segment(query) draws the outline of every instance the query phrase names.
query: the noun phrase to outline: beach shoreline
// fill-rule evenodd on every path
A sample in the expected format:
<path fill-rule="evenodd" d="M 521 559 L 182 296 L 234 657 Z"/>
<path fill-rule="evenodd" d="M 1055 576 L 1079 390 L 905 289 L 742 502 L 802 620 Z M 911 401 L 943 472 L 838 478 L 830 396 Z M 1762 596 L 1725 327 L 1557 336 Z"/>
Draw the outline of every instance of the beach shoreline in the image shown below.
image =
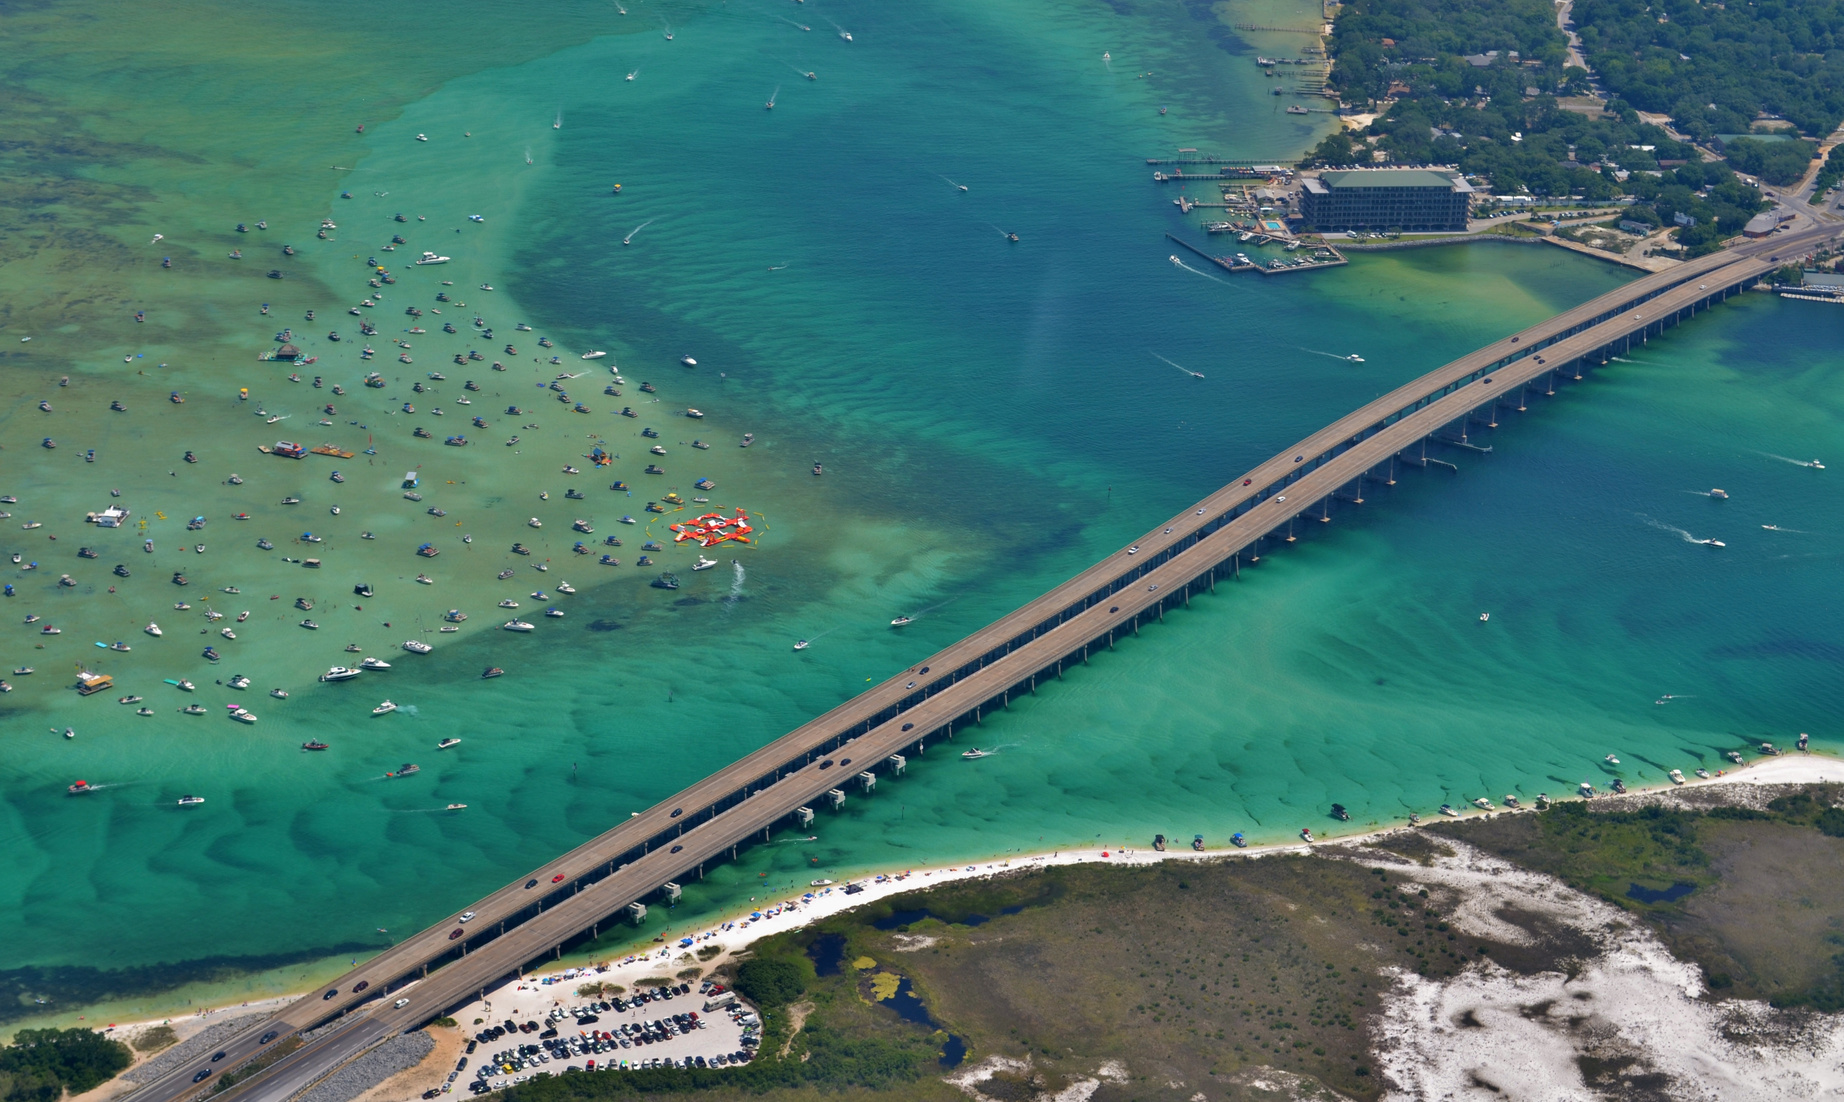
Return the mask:
<path fill-rule="evenodd" d="M 952 883 L 1032 869 L 1095 863 L 1146 867 L 1166 862 L 1201 861 L 1308 853 L 1317 847 L 1359 845 L 1415 828 L 1404 819 L 1347 833 L 1321 835 L 1316 842 L 1251 843 L 1248 847 L 1159 850 L 1133 843 L 995 856 L 896 872 L 866 870 L 792 896 L 778 893 L 752 911 L 735 910 L 717 919 L 698 923 L 697 933 L 656 934 L 656 945 L 614 960 L 597 951 L 572 953 L 501 983 L 451 1014 L 464 1027 L 482 1003 L 513 1003 L 517 991 L 561 985 L 571 994 L 580 983 L 617 984 L 632 990 L 638 980 L 672 978 L 680 970 L 698 966 L 704 975 L 747 953 L 751 944 L 890 897 Z M 1737 785 L 1798 785 L 1844 780 L 1844 760 L 1809 751 L 1762 758 L 1710 778 L 1630 789 L 1624 796 L 1601 795 L 1600 800 L 1638 801 L 1668 793 Z M 160 1024 L 172 1024 L 182 1041 L 226 1013 L 282 1006 L 315 989 L 311 983 L 290 994 L 193 1010 L 187 1018 L 162 1017 L 108 1024 L 101 1031 L 126 1035 Z M 1532 808 L 1480 810 L 1467 807 L 1461 819 L 1532 813 Z M 715 942 L 724 950 L 708 959 L 697 959 L 697 950 Z M 48 1022 L 28 1022 L 13 1028 L 33 1028 Z M 862 886 L 862 891 L 846 894 L 846 885 Z"/>

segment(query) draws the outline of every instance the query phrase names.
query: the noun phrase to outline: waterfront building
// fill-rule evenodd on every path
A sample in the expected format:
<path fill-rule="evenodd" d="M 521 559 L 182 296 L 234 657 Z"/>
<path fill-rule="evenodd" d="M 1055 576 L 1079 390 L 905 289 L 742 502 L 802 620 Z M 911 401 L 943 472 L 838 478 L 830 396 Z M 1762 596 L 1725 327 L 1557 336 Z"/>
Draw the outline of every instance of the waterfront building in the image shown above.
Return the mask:
<path fill-rule="evenodd" d="M 1464 232 L 1473 188 L 1452 172 L 1430 169 L 1389 168 L 1327 171 L 1302 181 L 1301 214 L 1306 229 L 1321 232 L 1357 230 L 1398 230 L 1406 232 Z"/>

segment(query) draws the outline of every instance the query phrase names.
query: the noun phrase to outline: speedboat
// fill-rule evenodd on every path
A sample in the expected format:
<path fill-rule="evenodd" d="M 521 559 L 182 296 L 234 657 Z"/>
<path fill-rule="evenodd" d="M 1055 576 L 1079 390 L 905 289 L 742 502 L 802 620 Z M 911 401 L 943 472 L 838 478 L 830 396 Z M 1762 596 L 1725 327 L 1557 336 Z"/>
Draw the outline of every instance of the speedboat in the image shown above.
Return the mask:
<path fill-rule="evenodd" d="M 1604 760 L 1609 764 L 1617 766 L 1621 764 L 1620 760 L 1613 754 L 1607 754 Z"/>
<path fill-rule="evenodd" d="M 227 683 L 230 688 L 241 690 L 247 689 L 251 683 L 251 679 L 244 675 L 239 674 L 233 676 Z"/>
<path fill-rule="evenodd" d="M 1506 794 L 1503 801 L 1508 808 L 1513 809 L 1519 809 L 1521 805 L 1518 797 L 1514 794 Z"/>
<path fill-rule="evenodd" d="M 357 669 L 340 666 L 333 666 L 325 673 L 319 676 L 319 680 L 323 682 L 343 681 L 359 677 L 363 671 Z"/>
<path fill-rule="evenodd" d="M 305 751 L 324 751 L 329 748 L 329 744 L 315 740 L 311 740 L 303 743 L 301 748 Z"/>
<path fill-rule="evenodd" d="M 503 675 L 505 671 L 501 668 L 497 667 L 487 667 L 481 675 L 481 679 L 490 679 L 499 677 Z"/>
<path fill-rule="evenodd" d="M 561 610 L 554 607 L 546 609 L 544 615 L 551 618 L 561 618 L 566 614 Z"/>
<path fill-rule="evenodd" d="M 360 668 L 367 670 L 385 670 L 391 668 L 390 663 L 377 658 L 368 656 L 360 662 Z"/>
<path fill-rule="evenodd" d="M 1315 843 L 1316 839 L 1309 828 L 1302 828 L 1299 833 L 1301 838 L 1308 843 Z"/>
<path fill-rule="evenodd" d="M 890 627 L 901 627 L 913 622 L 913 618 L 905 616 L 900 616 L 890 621 Z"/>
<path fill-rule="evenodd" d="M 421 259 L 414 262 L 418 265 L 434 265 L 443 264 L 449 262 L 451 258 L 446 256 L 440 256 L 433 252 L 425 251 Z"/>
<path fill-rule="evenodd" d="M 692 568 L 694 572 L 709 569 L 717 565 L 716 560 L 711 560 L 699 555 Z"/>
<path fill-rule="evenodd" d="M 803 639 L 797 641 L 792 648 L 796 651 L 804 650 L 812 644 L 807 640 Z"/>
<path fill-rule="evenodd" d="M 385 778 L 409 776 L 419 772 L 419 766 L 412 763 L 405 763 L 398 768 L 395 772 L 386 772 Z"/>
<path fill-rule="evenodd" d="M 185 714 L 196 715 L 204 715 L 208 710 L 204 706 L 197 704 L 192 704 L 180 710 Z"/>
<path fill-rule="evenodd" d="M 253 724 L 257 722 L 257 716 L 242 707 L 232 706 L 228 706 L 230 718 L 249 724 Z"/>
<path fill-rule="evenodd" d="M 459 744 L 462 740 L 457 737 L 443 738 L 438 744 L 438 750 L 444 750 Z"/>
<path fill-rule="evenodd" d="M 498 607 L 512 609 L 519 607 L 519 602 L 508 598 L 498 603 Z"/>
<path fill-rule="evenodd" d="M 694 367 L 698 365 L 696 359 L 689 355 L 683 355 L 679 358 L 682 365 L 689 367 Z"/>
<path fill-rule="evenodd" d="M 311 630 L 318 630 L 319 625 L 316 622 L 309 619 L 305 619 L 299 622 L 299 626 Z"/>
<path fill-rule="evenodd" d="M 81 779 L 67 787 L 67 794 L 72 795 L 76 795 L 87 794 L 94 791 L 95 787 L 90 785 L 87 781 Z"/>
<path fill-rule="evenodd" d="M 1729 495 L 1723 490 L 1719 488 L 1712 488 L 1709 492 L 1709 496 L 1714 499 L 1723 500 L 1728 499 Z"/>
<path fill-rule="evenodd" d="M 374 716 L 384 715 L 397 710 L 397 705 L 387 699 L 372 709 L 371 714 Z"/>
<path fill-rule="evenodd" d="M 605 357 L 607 353 L 603 351 L 593 350 L 586 353 L 582 354 L 581 359 L 586 360 L 592 360 Z"/>
<path fill-rule="evenodd" d="M 1237 832 L 1232 835 L 1231 840 L 1232 844 L 1239 848 L 1246 848 L 1247 844 L 1246 838 L 1242 832 Z"/>
<path fill-rule="evenodd" d="M 1490 811 L 1495 810 L 1495 806 L 1487 798 L 1481 797 L 1470 801 L 1474 806 L 1485 811 Z"/>
<path fill-rule="evenodd" d="M 289 695 L 284 689 L 276 688 L 270 691 L 269 695 L 274 698 L 281 699 L 286 699 Z"/>
<path fill-rule="evenodd" d="M 1677 769 L 1671 769 L 1668 774 L 1674 785 L 1681 785 L 1686 783 L 1686 779 L 1681 771 Z"/>
<path fill-rule="evenodd" d="M 535 630 L 534 625 L 527 622 L 515 619 L 507 622 L 502 626 L 504 630 L 519 632 L 530 632 Z"/>
<path fill-rule="evenodd" d="M 141 702 L 144 698 L 139 695 L 129 695 L 118 699 L 118 703 L 125 705 L 137 703 Z"/>
<path fill-rule="evenodd" d="M 576 592 L 575 588 L 566 582 L 559 582 L 557 588 L 560 593 L 569 594 L 573 594 Z"/>
<path fill-rule="evenodd" d="M 1578 788 L 1579 794 L 1585 799 L 1592 799 L 1596 794 L 1594 787 L 1589 781 L 1582 781 Z"/>
<path fill-rule="evenodd" d="M 1695 775 L 1702 779 L 1710 779 L 1711 775 L 1705 768 L 1698 768 L 1694 770 Z"/>
<path fill-rule="evenodd" d="M 464 803 L 449 803 L 444 810 L 450 811 L 455 810 L 466 809 L 468 805 Z"/>
<path fill-rule="evenodd" d="M 180 679 L 173 682 L 177 688 L 183 691 L 190 692 L 195 691 L 195 686 L 191 681 L 184 679 Z"/>
<path fill-rule="evenodd" d="M 411 639 L 405 641 L 402 645 L 402 649 L 411 653 L 424 654 L 430 653 L 434 649 L 433 646 L 420 640 Z"/>
<path fill-rule="evenodd" d="M 964 760 L 977 760 L 991 755 L 993 752 L 980 750 L 976 747 L 963 753 L 961 756 Z"/>
<path fill-rule="evenodd" d="M 1460 813 L 1450 805 L 1443 803 L 1440 807 L 1440 814 L 1451 817 L 1460 817 Z"/>
<path fill-rule="evenodd" d="M 205 798 L 194 795 L 183 795 L 177 799 L 177 806 L 183 807 L 200 805 L 205 802 Z"/>

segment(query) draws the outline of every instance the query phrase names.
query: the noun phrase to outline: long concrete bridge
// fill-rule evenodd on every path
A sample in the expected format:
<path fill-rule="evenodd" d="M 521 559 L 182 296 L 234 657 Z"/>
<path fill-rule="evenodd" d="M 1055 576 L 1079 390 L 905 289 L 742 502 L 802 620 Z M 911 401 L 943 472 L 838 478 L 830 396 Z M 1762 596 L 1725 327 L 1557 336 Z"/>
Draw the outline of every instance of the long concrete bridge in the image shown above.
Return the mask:
<path fill-rule="evenodd" d="M 1783 257 L 1808 251 L 1838 232 L 1828 227 L 1722 252 L 1643 278 L 1440 367 L 1324 427 L 1126 547 L 1008 615 L 469 906 L 472 921 L 446 920 L 400 943 L 225 1043 L 226 1059 L 210 1065 L 218 1074 L 266 1058 L 270 1062 L 221 1095 L 229 1102 L 282 1102 L 348 1059 L 392 1035 L 415 1029 L 582 936 L 621 919 L 628 907 L 787 822 L 818 802 L 840 803 L 854 784 L 868 792 L 880 769 L 893 766 L 1066 668 L 1236 570 L 1300 516 L 1328 517 L 1334 499 L 1361 500 L 1363 483 L 1411 448 L 1461 426 L 1482 409 L 1523 408 L 1531 385 L 1553 386 L 1757 282 Z M 178 1102 L 214 1086 L 190 1081 L 203 1062 L 184 1066 L 133 1093 L 133 1102 Z M 270 1048 L 313 1028 L 314 1033 L 281 1058 L 269 1057 Z"/>

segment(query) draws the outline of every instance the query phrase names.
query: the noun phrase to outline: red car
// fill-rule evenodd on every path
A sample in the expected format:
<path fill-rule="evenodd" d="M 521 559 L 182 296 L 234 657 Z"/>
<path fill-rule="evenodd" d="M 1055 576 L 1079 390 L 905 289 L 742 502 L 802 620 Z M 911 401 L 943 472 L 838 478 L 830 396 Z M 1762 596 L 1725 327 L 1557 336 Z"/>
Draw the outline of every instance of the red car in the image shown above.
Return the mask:
<path fill-rule="evenodd" d="M 553 877 L 551 883 L 559 883 L 565 879 L 565 875 L 560 873 Z"/>
<path fill-rule="evenodd" d="M 464 932 L 464 928 L 458 927 L 449 934 L 449 940 L 454 940 L 462 936 Z"/>

